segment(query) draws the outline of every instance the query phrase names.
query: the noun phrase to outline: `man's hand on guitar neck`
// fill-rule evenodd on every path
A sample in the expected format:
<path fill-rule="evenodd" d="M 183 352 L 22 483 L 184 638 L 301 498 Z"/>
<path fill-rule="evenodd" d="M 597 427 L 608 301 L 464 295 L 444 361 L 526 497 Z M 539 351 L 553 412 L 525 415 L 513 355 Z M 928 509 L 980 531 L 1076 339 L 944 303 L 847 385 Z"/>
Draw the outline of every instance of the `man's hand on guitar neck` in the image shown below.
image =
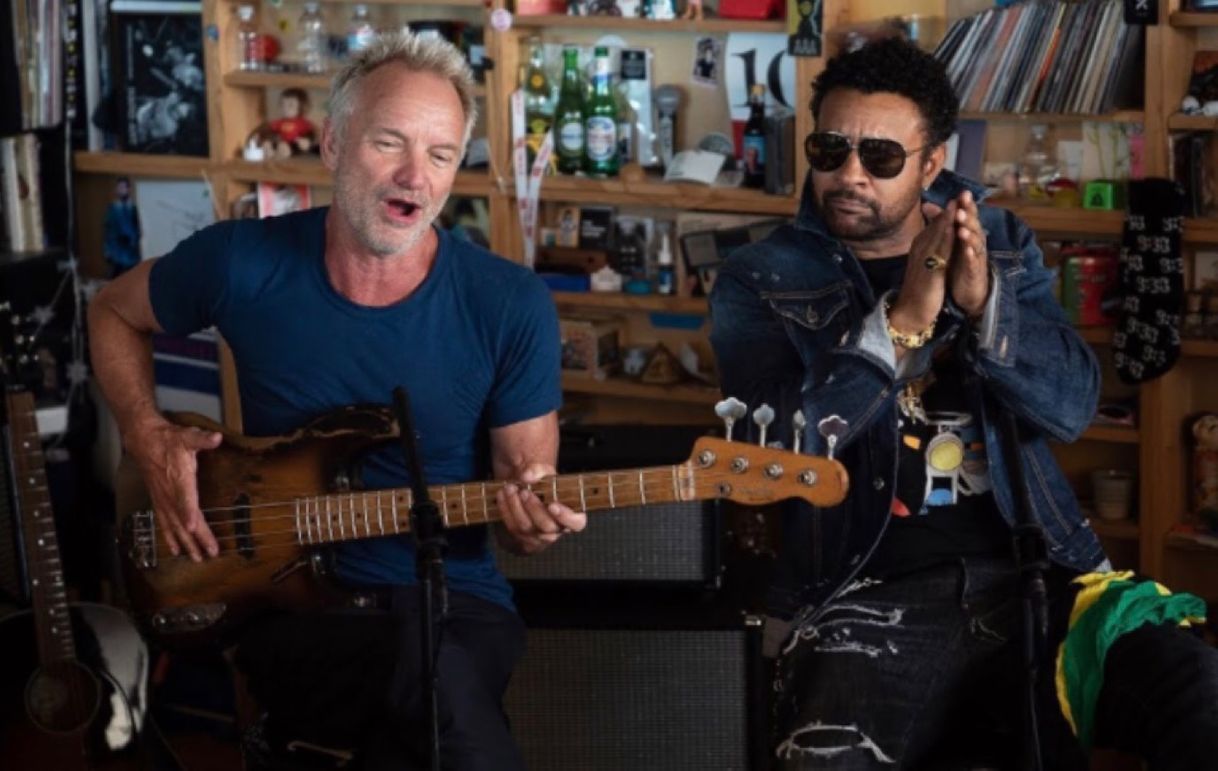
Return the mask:
<path fill-rule="evenodd" d="M 197 483 L 198 451 L 214 449 L 220 445 L 223 436 L 219 433 L 175 425 L 163 419 L 141 429 L 127 441 L 128 450 L 137 461 L 157 519 L 158 530 L 171 554 L 177 556 L 184 550 L 196 563 L 206 556 L 215 557 L 219 552 L 218 544 L 200 508 Z"/>
<path fill-rule="evenodd" d="M 557 473 L 552 465 L 534 463 L 525 468 L 519 476 L 519 483 L 507 483 L 497 493 L 496 498 L 503 524 L 499 531 L 501 545 L 517 554 L 533 554 L 546 548 L 558 540 L 563 534 L 582 531 L 586 525 L 587 519 L 586 513 L 576 512 L 557 501 L 544 502 L 526 485 Z"/>

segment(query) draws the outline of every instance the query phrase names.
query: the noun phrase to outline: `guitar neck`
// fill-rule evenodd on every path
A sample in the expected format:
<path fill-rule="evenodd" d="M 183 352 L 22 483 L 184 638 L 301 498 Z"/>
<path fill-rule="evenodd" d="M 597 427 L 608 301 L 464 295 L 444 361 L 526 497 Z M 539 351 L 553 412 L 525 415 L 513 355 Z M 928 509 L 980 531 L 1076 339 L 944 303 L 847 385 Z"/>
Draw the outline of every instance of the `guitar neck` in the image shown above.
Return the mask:
<path fill-rule="evenodd" d="M 44 665 L 59 661 L 76 659 L 76 655 L 52 507 L 50 501 L 33 397 L 29 392 L 11 391 L 5 394 L 16 496 L 27 567 L 40 658 Z"/>
<path fill-rule="evenodd" d="M 527 486 L 545 504 L 556 501 L 576 510 L 589 512 L 660 503 L 701 500 L 718 496 L 717 489 L 701 481 L 697 470 L 688 462 L 680 465 L 550 476 Z M 408 487 L 376 491 L 356 492 L 299 498 L 294 501 L 296 528 L 300 542 L 306 544 L 333 543 L 409 532 L 413 492 Z M 496 501 L 497 492 L 508 482 L 486 481 L 427 487 L 429 496 L 439 511 L 445 527 L 452 528 L 488 524 L 501 519 Z"/>

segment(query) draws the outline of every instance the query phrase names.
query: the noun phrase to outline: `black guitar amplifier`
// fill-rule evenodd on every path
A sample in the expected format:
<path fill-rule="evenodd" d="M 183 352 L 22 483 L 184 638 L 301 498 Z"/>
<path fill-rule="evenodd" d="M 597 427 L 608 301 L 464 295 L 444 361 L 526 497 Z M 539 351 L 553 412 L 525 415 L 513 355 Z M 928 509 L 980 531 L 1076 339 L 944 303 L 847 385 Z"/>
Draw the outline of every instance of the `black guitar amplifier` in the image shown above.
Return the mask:
<path fill-rule="evenodd" d="M 515 582 L 622 582 L 709 587 L 718 584 L 721 569 L 719 516 L 716 502 L 691 501 L 630 507 L 590 513 L 586 531 L 563 539 L 539 554 L 523 558 L 500 550 L 495 557 L 504 574 Z M 681 464 L 689 459 L 694 442 L 708 430 L 697 426 L 625 426 L 564 427 L 559 462 L 561 474 Z"/>
<path fill-rule="evenodd" d="M 757 771 L 766 767 L 767 745 L 765 686 L 760 648 L 761 621 L 749 616 L 734 628 L 530 628 L 526 653 L 512 677 L 505 705 L 515 736 L 530 771 L 708 771 Z"/>
<path fill-rule="evenodd" d="M 589 514 L 588 526 L 582 533 L 563 538 L 539 554 L 523 557 L 499 550 L 496 559 L 503 573 L 513 581 L 569 581 L 592 582 L 617 581 L 712 586 L 719 580 L 718 518 L 715 504 L 696 501 L 623 508 Z"/>

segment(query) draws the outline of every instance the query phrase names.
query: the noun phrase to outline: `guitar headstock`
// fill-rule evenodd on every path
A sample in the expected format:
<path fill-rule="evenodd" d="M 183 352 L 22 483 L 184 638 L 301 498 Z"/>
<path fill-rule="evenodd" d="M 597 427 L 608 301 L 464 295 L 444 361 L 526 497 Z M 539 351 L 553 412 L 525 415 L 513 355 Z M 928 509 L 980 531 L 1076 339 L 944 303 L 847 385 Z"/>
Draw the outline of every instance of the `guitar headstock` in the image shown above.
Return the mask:
<path fill-rule="evenodd" d="M 835 414 L 817 422 L 817 430 L 826 441 L 828 458 L 800 453 L 808 423 L 801 409 L 789 416 L 792 450 L 768 446 L 767 437 L 772 425 L 778 429 L 776 411 L 763 402 L 751 415 L 759 440 L 757 445 L 732 441 L 733 425 L 749 415 L 747 404 L 731 396 L 715 404 L 715 413 L 724 423 L 724 439 L 705 437 L 696 443 L 690 462 L 694 469 L 695 489 L 699 498 L 723 498 L 748 505 L 763 505 L 782 500 L 798 498 L 820 507 L 837 505 L 845 498 L 849 487 L 849 478 L 844 466 L 833 458 L 834 451 L 846 430 L 848 424 Z"/>
<path fill-rule="evenodd" d="M 841 463 L 833 459 L 711 437 L 703 437 L 695 443 L 690 462 L 694 470 L 694 487 L 699 498 L 722 498 L 749 505 L 763 505 L 787 499 L 798 498 L 819 507 L 833 506 L 844 500 L 849 488 L 848 474 Z"/>

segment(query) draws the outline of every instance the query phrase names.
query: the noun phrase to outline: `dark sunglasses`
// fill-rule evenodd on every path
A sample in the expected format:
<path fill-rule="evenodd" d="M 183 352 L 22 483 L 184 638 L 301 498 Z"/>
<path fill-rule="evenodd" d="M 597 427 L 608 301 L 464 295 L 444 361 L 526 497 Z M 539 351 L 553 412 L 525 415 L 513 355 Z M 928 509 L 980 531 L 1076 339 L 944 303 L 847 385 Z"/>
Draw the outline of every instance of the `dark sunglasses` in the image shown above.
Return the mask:
<path fill-rule="evenodd" d="M 856 144 L 847 136 L 834 132 L 813 132 L 805 138 L 805 151 L 810 167 L 819 172 L 831 172 L 841 167 L 847 160 L 852 150 L 857 149 L 861 164 L 871 176 L 881 179 L 891 179 L 900 174 L 906 164 L 906 158 L 924 148 L 906 149 L 899 143 L 893 140 L 878 138 L 862 138 Z"/>

